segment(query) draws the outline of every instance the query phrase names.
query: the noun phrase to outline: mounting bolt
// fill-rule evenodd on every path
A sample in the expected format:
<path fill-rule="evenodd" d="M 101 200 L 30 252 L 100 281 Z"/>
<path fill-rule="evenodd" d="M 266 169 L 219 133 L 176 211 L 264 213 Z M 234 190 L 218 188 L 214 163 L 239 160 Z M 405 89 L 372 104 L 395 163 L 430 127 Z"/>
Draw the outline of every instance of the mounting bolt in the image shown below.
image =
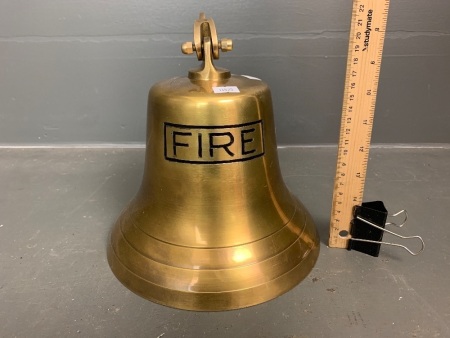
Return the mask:
<path fill-rule="evenodd" d="M 194 54 L 192 53 L 196 50 L 194 44 L 191 42 L 186 42 L 182 44 L 181 49 L 182 53 L 185 54 Z"/>
<path fill-rule="evenodd" d="M 233 49 L 233 45 L 232 40 L 227 38 L 224 38 L 220 40 L 219 44 L 219 48 L 224 52 L 231 51 Z"/>

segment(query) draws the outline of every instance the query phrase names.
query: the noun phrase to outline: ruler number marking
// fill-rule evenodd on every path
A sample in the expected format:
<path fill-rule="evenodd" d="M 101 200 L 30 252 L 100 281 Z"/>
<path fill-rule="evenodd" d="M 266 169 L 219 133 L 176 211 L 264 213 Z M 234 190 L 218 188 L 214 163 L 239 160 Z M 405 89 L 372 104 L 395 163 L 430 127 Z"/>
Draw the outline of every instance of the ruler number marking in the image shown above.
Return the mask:
<path fill-rule="evenodd" d="M 330 247 L 339 247 L 343 248 L 347 246 L 347 239 L 339 237 L 339 232 L 343 230 L 349 231 L 353 206 L 361 203 L 363 194 L 369 153 L 371 136 L 381 61 L 389 4 L 389 0 L 354 0 L 353 5 L 345 82 L 337 165 L 334 188 L 329 241 Z"/>

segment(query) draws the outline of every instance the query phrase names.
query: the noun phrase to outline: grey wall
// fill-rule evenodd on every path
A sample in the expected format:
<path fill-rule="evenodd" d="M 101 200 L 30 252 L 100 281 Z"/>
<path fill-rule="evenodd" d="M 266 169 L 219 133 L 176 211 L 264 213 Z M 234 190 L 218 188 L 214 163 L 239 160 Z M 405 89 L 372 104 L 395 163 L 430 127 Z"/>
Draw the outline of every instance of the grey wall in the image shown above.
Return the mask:
<path fill-rule="evenodd" d="M 194 1 L 154 0 L 103 1 L 97 0 L 44 0 L 40 1 L 4 0 L 0 2 L 0 144 L 96 143 L 144 142 L 147 92 L 150 86 L 159 80 L 184 74 L 197 62 L 193 56 L 184 56 L 179 51 L 180 42 L 191 39 L 193 22 L 202 10 L 215 19 L 220 36 L 234 38 L 235 51 L 224 55 L 219 64 L 237 73 L 257 76 L 268 82 L 272 89 L 279 144 L 300 144 L 337 143 L 352 0 L 300 0 L 296 1 L 250 0 L 215 0 L 204 3 Z M 391 3 L 373 138 L 376 143 L 450 143 L 450 19 L 450 2 L 446 0 L 396 0 Z"/>

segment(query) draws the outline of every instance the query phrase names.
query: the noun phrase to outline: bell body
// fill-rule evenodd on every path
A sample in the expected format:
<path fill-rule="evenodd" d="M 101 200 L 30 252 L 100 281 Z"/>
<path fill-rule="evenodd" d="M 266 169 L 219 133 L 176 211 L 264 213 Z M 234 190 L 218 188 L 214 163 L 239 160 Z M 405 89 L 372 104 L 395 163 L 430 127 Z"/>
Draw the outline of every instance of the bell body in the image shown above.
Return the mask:
<path fill-rule="evenodd" d="M 134 292 L 154 302 L 178 308 L 204 311 L 227 310 L 250 306 L 269 300 L 289 290 L 305 278 L 315 264 L 319 250 L 319 241 L 315 226 L 307 210 L 286 188 L 279 169 L 270 90 L 264 82 L 242 76 L 233 75 L 224 81 L 198 81 L 183 77 L 171 79 L 155 85 L 151 90 L 149 96 L 145 171 L 141 187 L 137 195 L 120 216 L 112 232 L 108 252 L 109 263 L 117 278 Z"/>

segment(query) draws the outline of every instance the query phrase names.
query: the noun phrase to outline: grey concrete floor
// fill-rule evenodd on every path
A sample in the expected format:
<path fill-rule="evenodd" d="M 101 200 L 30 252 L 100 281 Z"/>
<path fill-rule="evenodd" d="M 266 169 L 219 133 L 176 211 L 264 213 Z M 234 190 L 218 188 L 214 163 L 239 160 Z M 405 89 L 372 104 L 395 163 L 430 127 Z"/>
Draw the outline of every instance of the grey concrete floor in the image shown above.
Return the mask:
<path fill-rule="evenodd" d="M 176 337 L 450 337 L 450 251 L 449 247 L 450 175 L 450 148 L 416 149 L 372 148 L 364 200 L 383 200 L 390 212 L 405 208 L 409 213 L 408 225 L 398 231 L 403 234 L 423 236 L 427 247 L 421 255 L 414 257 L 401 249 L 383 246 L 380 257 L 374 258 L 358 252 L 327 248 L 327 241 L 336 151 L 333 147 L 313 148 L 283 148 L 279 150 L 280 162 L 285 180 L 291 191 L 301 199 L 316 220 L 321 237 L 321 251 L 318 262 L 308 277 L 294 289 L 272 301 L 245 309 L 214 313 L 201 313 L 178 310 L 154 304 L 135 295 L 122 286 L 111 272 L 106 260 L 106 243 L 109 232 L 117 216 L 139 187 L 143 168 L 144 149 L 0 149 L 0 337 L 11 337 Z M 417 243 L 405 243 L 417 249 Z"/>

